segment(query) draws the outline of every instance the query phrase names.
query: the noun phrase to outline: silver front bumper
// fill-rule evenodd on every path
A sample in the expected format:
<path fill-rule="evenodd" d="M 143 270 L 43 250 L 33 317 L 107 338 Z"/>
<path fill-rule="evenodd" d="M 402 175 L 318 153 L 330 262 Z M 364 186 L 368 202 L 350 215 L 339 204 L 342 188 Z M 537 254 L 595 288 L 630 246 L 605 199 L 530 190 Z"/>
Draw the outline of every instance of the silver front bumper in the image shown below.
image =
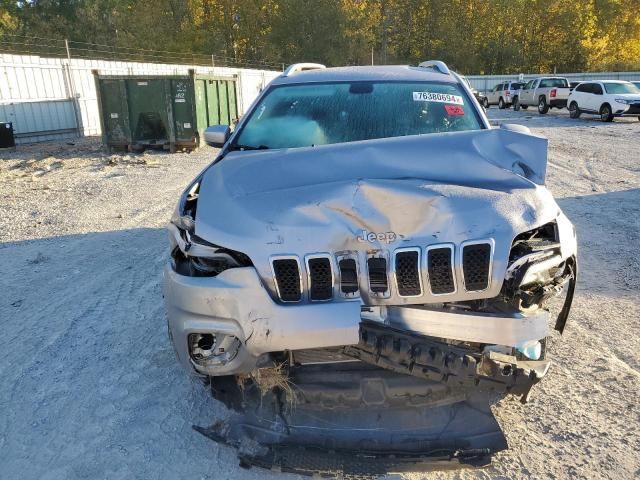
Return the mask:
<path fill-rule="evenodd" d="M 179 275 L 168 264 L 163 273 L 163 289 L 168 312 L 169 331 L 178 357 L 185 367 L 200 374 L 214 376 L 247 373 L 256 368 L 260 356 L 270 352 L 335 347 L 358 344 L 360 320 L 376 321 L 387 325 L 427 336 L 498 345 L 515 346 L 548 336 L 547 313 L 543 312 L 528 316 L 518 315 L 502 316 L 406 307 L 388 307 L 385 313 L 370 310 L 361 312 L 360 300 L 320 303 L 288 305 L 275 303 L 265 289 L 255 269 L 251 267 L 229 269 L 214 277 L 190 277 Z M 189 353 L 188 338 L 191 333 L 221 335 L 232 335 L 238 339 L 240 345 L 236 354 L 226 364 L 204 365 L 193 360 Z"/>
<path fill-rule="evenodd" d="M 189 277 L 176 274 L 168 264 L 163 273 L 163 289 L 168 312 L 169 329 L 178 357 L 184 366 L 201 374 L 214 376 L 245 373 L 255 368 L 258 358 L 265 353 L 290 350 L 333 347 L 358 343 L 358 331 L 360 319 L 360 305 L 359 301 L 288 306 L 276 304 L 267 293 L 253 267 L 229 269 L 214 277 Z M 237 337 L 241 344 L 237 355 L 225 365 L 207 366 L 197 365 L 190 357 L 188 349 L 188 336 L 192 333 L 221 333 Z"/>

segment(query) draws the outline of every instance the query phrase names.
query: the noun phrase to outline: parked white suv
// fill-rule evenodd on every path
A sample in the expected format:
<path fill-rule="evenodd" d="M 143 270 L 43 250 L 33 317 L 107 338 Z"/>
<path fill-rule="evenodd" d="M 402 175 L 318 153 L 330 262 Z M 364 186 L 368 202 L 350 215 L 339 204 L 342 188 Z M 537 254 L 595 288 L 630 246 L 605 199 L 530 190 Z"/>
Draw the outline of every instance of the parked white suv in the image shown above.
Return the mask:
<path fill-rule="evenodd" d="M 497 105 L 501 109 L 507 108 L 512 104 L 513 98 L 517 95 L 517 91 L 521 89 L 524 84 L 519 82 L 511 81 L 496 84 L 493 89 L 486 93 L 486 95 L 483 100 L 483 106 L 488 109 L 490 105 Z"/>
<path fill-rule="evenodd" d="M 640 121 L 640 88 L 628 81 L 605 80 L 607 81 L 590 81 L 580 83 L 571 93 L 568 101 L 571 118 L 578 118 L 582 113 L 599 114 L 602 121 L 611 122 L 615 116 L 637 116 Z"/>

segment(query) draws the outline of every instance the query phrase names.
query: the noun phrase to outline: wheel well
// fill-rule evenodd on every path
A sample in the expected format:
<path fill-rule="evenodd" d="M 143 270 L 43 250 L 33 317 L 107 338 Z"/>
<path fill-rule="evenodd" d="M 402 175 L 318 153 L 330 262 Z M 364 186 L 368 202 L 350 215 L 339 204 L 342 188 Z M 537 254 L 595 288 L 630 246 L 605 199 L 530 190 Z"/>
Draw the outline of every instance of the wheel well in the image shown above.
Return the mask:
<path fill-rule="evenodd" d="M 569 106 L 576 105 L 574 106 L 578 107 L 578 105 L 577 101 L 574 100 L 570 102 Z"/>
<path fill-rule="evenodd" d="M 602 112 L 602 109 L 606 106 L 608 106 L 610 111 L 611 112 L 612 112 L 612 108 L 610 104 L 607 102 L 606 102 L 602 104 L 599 110 L 599 112 Z"/>
<path fill-rule="evenodd" d="M 539 95 L 538 101 L 542 100 L 541 99 L 545 101 L 546 104 L 546 97 L 543 93 L 543 95 Z"/>

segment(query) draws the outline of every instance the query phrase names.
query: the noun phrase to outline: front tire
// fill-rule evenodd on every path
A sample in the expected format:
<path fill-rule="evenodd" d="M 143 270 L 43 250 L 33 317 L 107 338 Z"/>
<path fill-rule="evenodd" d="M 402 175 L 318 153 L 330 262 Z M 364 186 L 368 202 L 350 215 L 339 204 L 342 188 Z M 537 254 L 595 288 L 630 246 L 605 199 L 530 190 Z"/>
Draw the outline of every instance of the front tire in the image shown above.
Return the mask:
<path fill-rule="evenodd" d="M 600 117 L 602 122 L 610 122 L 612 121 L 614 117 L 612 113 L 611 108 L 609 104 L 605 104 L 601 106 L 600 113 Z"/>
<path fill-rule="evenodd" d="M 579 118 L 582 112 L 580 110 L 578 106 L 577 102 L 573 101 L 569 106 L 569 108 L 570 118 L 575 119 Z"/>
<path fill-rule="evenodd" d="M 538 112 L 541 114 L 547 114 L 549 110 L 549 107 L 544 96 L 540 96 L 539 98 L 538 107 Z"/>
<path fill-rule="evenodd" d="M 503 109 L 505 108 L 505 104 L 502 97 L 499 98 L 498 107 L 499 109 Z"/>
<path fill-rule="evenodd" d="M 519 101 L 519 97 L 515 96 L 513 100 L 513 110 L 515 111 L 519 111 L 521 106 Z"/>
<path fill-rule="evenodd" d="M 486 96 L 483 100 L 483 105 L 485 109 L 489 109 L 489 102 Z"/>
<path fill-rule="evenodd" d="M 522 109 L 526 110 L 528 109 L 528 105 L 521 105 L 521 107 Z"/>

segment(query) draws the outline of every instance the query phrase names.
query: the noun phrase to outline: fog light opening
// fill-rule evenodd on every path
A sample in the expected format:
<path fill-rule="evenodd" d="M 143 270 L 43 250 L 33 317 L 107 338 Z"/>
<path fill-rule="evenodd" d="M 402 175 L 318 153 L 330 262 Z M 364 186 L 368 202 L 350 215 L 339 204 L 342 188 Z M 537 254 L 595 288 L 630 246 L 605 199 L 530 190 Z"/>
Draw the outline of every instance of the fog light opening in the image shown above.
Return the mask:
<path fill-rule="evenodd" d="M 234 359 L 239 350 L 241 344 L 238 338 L 234 336 L 215 332 L 217 333 L 191 333 L 188 338 L 190 356 L 193 362 L 202 366 L 208 366 L 223 365 Z"/>

